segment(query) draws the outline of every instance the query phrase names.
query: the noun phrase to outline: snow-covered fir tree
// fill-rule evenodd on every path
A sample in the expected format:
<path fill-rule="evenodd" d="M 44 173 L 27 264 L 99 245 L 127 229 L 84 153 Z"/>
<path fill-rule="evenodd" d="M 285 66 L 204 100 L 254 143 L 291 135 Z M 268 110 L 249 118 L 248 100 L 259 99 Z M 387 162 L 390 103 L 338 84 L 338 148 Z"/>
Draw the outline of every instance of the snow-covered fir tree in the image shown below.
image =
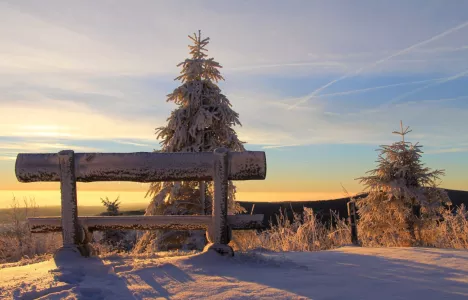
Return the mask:
<path fill-rule="evenodd" d="M 189 45 L 190 57 L 176 66 L 182 68 L 181 75 L 176 78 L 182 84 L 167 96 L 167 101 L 173 102 L 178 106 L 169 116 L 167 125 L 156 129 L 157 139 L 161 139 L 159 152 L 210 152 L 219 147 L 224 147 L 234 151 L 245 151 L 243 144 L 238 138 L 233 126 L 240 125 L 239 116 L 231 107 L 231 103 L 218 87 L 217 82 L 224 79 L 219 72 L 220 64 L 206 55 L 209 38 L 202 39 L 200 32 L 189 37 L 194 44 Z M 211 214 L 211 204 L 213 197 L 213 182 L 197 182 L 185 181 L 183 182 L 157 182 L 151 184 L 147 194 L 152 200 L 146 210 L 146 215 L 173 215 L 196 214 Z M 158 231 L 144 235 L 137 246 L 138 251 L 144 251 L 150 244 L 160 249 L 170 243 L 177 245 L 197 244 L 196 248 L 202 247 L 205 241 L 203 236 L 200 242 L 200 236 L 192 233 L 171 231 Z M 228 202 L 230 213 L 242 211 L 240 207 L 235 201 L 235 187 L 230 181 L 229 186 Z"/>
<path fill-rule="evenodd" d="M 379 147 L 378 167 L 368 172 L 369 176 L 358 178 L 369 193 L 367 197 L 357 201 L 359 217 L 359 235 L 371 241 L 372 245 L 413 245 L 418 243 L 417 232 L 425 222 L 436 216 L 443 203 L 450 204 L 446 191 L 437 187 L 439 178 L 445 174 L 443 170 L 432 170 L 428 168 L 421 162 L 422 146 L 417 143 L 413 144 L 405 140 L 405 136 L 410 132 L 409 127 L 404 128 L 401 121 L 401 130 L 392 132 L 401 136 L 401 141 L 388 145 L 384 145 Z"/>

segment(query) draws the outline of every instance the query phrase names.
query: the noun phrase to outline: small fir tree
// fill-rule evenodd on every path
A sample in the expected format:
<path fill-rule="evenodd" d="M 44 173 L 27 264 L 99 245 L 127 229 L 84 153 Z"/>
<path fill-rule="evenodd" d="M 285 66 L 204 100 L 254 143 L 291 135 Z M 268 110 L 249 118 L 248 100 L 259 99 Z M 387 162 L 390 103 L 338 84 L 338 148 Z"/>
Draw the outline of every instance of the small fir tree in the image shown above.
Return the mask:
<path fill-rule="evenodd" d="M 182 67 L 181 74 L 175 79 L 183 83 L 167 96 L 167 101 L 173 102 L 178 106 L 169 116 L 167 125 L 156 129 L 157 139 L 161 139 L 159 152 L 210 152 L 219 147 L 225 147 L 232 151 L 245 151 L 243 144 L 238 138 L 233 126 L 240 125 L 239 116 L 231 107 L 231 103 L 218 87 L 217 82 L 224 79 L 219 72 L 220 64 L 212 58 L 207 58 L 206 47 L 209 42 L 209 38 L 202 39 L 200 32 L 189 37 L 194 45 L 189 45 L 190 57 L 176 66 Z M 146 210 L 146 215 L 173 215 L 196 214 L 210 214 L 213 195 L 213 182 L 185 182 L 160 182 L 152 183 L 147 193 L 152 199 Z M 144 251 L 150 243 L 161 250 L 161 246 L 173 242 L 175 246 L 189 243 L 187 239 L 194 238 L 193 244 L 197 244 L 196 249 L 204 245 L 204 236 L 200 242 L 200 236 L 194 237 L 192 233 L 187 237 L 187 232 L 167 231 L 157 231 L 153 233 L 148 233 L 140 240 L 137 251 Z M 241 206 L 235 203 L 235 186 L 229 181 L 228 207 L 231 213 L 242 211 Z"/>
<path fill-rule="evenodd" d="M 384 145 L 379 148 L 378 168 L 367 172 L 369 176 L 357 178 L 369 193 L 367 197 L 358 200 L 359 226 L 360 235 L 370 240 L 373 245 L 412 245 L 417 244 L 416 229 L 420 229 L 425 220 L 429 220 L 437 215 L 442 203 L 451 203 L 446 191 L 437 187 L 439 178 L 444 175 L 444 170 L 436 170 L 432 171 L 421 162 L 422 146 L 405 141 L 405 136 L 410 132 L 409 127 L 404 128 L 401 121 L 401 130 L 392 132 L 401 136 L 401 141 L 388 145 Z"/>
<path fill-rule="evenodd" d="M 106 212 L 105 212 L 101 215 L 110 216 L 115 216 L 119 215 L 120 204 L 119 199 L 119 195 L 114 201 L 110 200 L 107 196 L 106 199 L 101 198 L 100 197 L 101 201 L 106 208 Z"/>
<path fill-rule="evenodd" d="M 130 246 L 131 247 L 125 239 L 126 237 L 126 232 L 119 230 L 104 230 L 102 241 L 111 247 L 112 249 L 120 251 L 125 250 L 130 250 Z M 106 211 L 100 214 L 106 216 L 116 216 L 120 215 L 120 202 L 118 197 L 114 200 L 110 200 L 107 196 L 105 199 L 101 198 L 102 204 L 106 207 Z"/>

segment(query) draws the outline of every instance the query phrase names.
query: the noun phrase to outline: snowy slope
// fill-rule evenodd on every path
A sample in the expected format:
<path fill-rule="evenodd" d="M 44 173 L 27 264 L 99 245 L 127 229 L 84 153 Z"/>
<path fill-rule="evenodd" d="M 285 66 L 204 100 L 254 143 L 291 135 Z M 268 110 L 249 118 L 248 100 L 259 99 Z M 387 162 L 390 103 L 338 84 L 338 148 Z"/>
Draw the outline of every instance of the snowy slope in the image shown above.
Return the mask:
<path fill-rule="evenodd" d="M 58 267 L 53 260 L 29 265 L 0 269 L 0 299 L 12 299 L 168 299 L 328 299 L 468 299 L 468 251 L 419 248 L 370 248 L 344 247 L 337 250 L 307 253 L 265 253 L 253 252 L 245 254 L 238 253 L 235 258 L 221 257 L 214 253 L 205 253 L 183 257 L 159 257 L 143 259 L 136 259 L 129 256 L 113 256 L 102 258 L 80 259 L 68 267 Z"/>

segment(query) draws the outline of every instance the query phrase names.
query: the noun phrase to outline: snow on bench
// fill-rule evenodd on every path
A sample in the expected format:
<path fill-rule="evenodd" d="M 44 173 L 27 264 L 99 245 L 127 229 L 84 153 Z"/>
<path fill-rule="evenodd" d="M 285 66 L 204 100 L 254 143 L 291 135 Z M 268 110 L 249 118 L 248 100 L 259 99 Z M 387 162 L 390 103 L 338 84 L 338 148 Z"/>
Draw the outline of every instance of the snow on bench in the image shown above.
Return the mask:
<path fill-rule="evenodd" d="M 207 247 L 223 254 L 233 255 L 233 251 L 228 245 L 230 238 L 230 230 L 252 229 L 261 227 L 263 215 L 243 215 L 227 216 L 228 180 L 262 180 L 266 178 L 266 157 L 264 152 L 258 151 L 230 152 L 224 148 L 217 148 L 214 152 L 188 153 L 166 153 L 148 152 L 126 153 L 75 153 L 71 150 L 65 150 L 58 153 L 36 154 L 18 154 L 15 169 L 17 179 L 21 182 L 48 182 L 59 181 L 61 190 L 61 217 L 28 218 L 32 233 L 61 231 L 63 239 L 62 252 L 79 252 L 83 255 L 88 256 L 87 235 L 88 230 L 123 229 L 173 229 L 184 230 L 203 229 L 207 231 L 207 236 L 210 243 Z M 155 182 L 164 181 L 190 181 L 214 181 L 214 196 L 211 216 L 144 216 L 78 217 L 76 182 L 111 181 Z"/>

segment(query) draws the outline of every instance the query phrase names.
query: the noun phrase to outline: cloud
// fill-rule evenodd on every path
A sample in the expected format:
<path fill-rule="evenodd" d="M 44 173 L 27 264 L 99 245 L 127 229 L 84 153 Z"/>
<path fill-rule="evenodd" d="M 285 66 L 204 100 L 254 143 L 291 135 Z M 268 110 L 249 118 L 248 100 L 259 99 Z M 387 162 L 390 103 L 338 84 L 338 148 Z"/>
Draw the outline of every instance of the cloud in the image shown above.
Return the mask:
<path fill-rule="evenodd" d="M 308 95 L 289 107 L 288 109 L 292 109 L 297 106 L 304 103 L 309 99 L 317 95 L 322 91 L 336 83 L 348 78 L 355 76 L 361 73 L 365 70 L 371 69 L 381 64 L 390 60 L 395 57 L 408 53 L 419 47 L 437 40 L 462 29 L 468 26 L 468 22 L 464 22 L 456 26 L 451 28 L 439 34 L 435 35 L 430 38 L 412 45 L 376 61 L 365 65 L 354 71 L 339 77 L 316 89 Z"/>
<path fill-rule="evenodd" d="M 8 161 L 12 160 L 16 160 L 16 156 L 0 156 L 0 160 L 4 160 Z"/>
<path fill-rule="evenodd" d="M 458 97 L 434 99 L 423 99 L 406 103 L 400 106 L 383 107 L 376 103 L 367 109 L 338 113 L 332 110 L 334 106 L 327 100 L 319 98 L 314 98 L 314 102 L 305 109 L 300 109 L 285 111 L 284 105 L 267 105 L 273 103 L 278 104 L 285 100 L 274 94 L 236 93 L 230 99 L 239 113 L 243 124 L 243 128 L 236 128 L 241 138 L 252 144 L 264 145 L 265 149 L 269 149 L 319 144 L 359 144 L 376 145 L 391 143 L 397 140 L 391 133 L 397 127 L 400 119 L 404 120 L 413 130 L 410 139 L 435 148 L 451 146 L 458 149 L 462 143 L 468 143 L 468 138 L 463 132 L 468 114 L 468 108 L 456 104 L 447 106 L 446 101 L 463 101 L 463 96 Z M 445 120 L 439 123 L 435 120 Z"/>
<path fill-rule="evenodd" d="M 261 147 L 264 149 L 274 149 L 290 147 L 301 146 L 300 144 L 292 144 L 290 145 L 271 145 Z"/>
<path fill-rule="evenodd" d="M 446 47 L 455 49 L 463 46 L 452 40 L 445 40 L 451 35 L 462 34 L 466 20 L 461 12 L 468 8 L 467 4 L 445 5 L 436 8 L 424 2 L 425 10 L 421 13 L 421 4 L 407 3 L 363 3 L 351 5 L 345 1 L 339 4 L 326 2 L 296 3 L 268 3 L 269 9 L 265 11 L 263 2 L 251 3 L 204 1 L 205 5 L 175 1 L 167 3 L 157 1 L 134 3 L 122 3 L 117 7 L 106 2 L 82 1 L 69 4 L 54 0 L 43 3 L 32 1 L 12 1 L 0 4 L 0 16 L 4 25 L 0 30 L 0 71 L 25 75 L 32 72 L 58 72 L 92 74 L 109 74 L 142 75 L 153 74 L 176 75 L 178 71 L 174 66 L 187 56 L 187 35 L 199 29 L 213 39 L 208 48 L 210 52 L 225 68 L 227 72 L 248 72 L 273 73 L 296 76 L 303 73 L 324 74 L 340 74 L 374 64 L 379 64 L 435 41 L 444 39 Z M 460 67 L 455 63 L 443 66 L 432 60 L 434 51 L 419 52 L 429 59 L 425 66 L 412 71 L 456 71 Z M 383 71 L 406 71 L 410 68 L 407 64 L 396 62 Z M 428 36 L 434 36 L 418 44 L 413 43 Z M 466 57 L 461 50 L 455 51 L 462 59 Z M 367 14 L 371 6 L 374 14 Z M 367 71 L 381 71 L 371 67 Z M 386 58 L 378 60 L 383 52 Z M 440 49 L 437 54 L 445 52 Z M 441 34 L 433 35 L 444 30 Z"/>
<path fill-rule="evenodd" d="M 44 143 L 30 142 L 26 144 L 17 142 L 16 143 L 4 144 L 0 144 L 0 150 L 18 150 L 24 152 L 34 152 L 51 150 L 55 150 L 72 149 L 76 151 L 89 152 L 94 152 L 99 151 L 102 149 L 91 147 L 81 146 L 58 143 Z"/>
<path fill-rule="evenodd" d="M 153 147 L 150 145 L 141 143 L 137 143 L 128 141 L 120 141 L 116 140 L 118 141 L 113 141 L 120 144 L 130 145 L 140 147 Z"/>
<path fill-rule="evenodd" d="M 9 102 L 2 104 L 0 130 L 0 135 L 5 136 L 27 138 L 47 137 L 52 138 L 58 138 L 72 140 L 88 140 L 131 139 L 153 141 L 154 137 L 153 127 L 158 121 L 153 121 L 143 117 L 136 122 L 125 120 L 115 118 L 113 114 L 107 114 L 101 111 L 92 110 L 88 106 L 68 101 L 44 100 L 34 101 L 36 102 Z M 163 118 L 158 124 L 164 124 Z"/>
<path fill-rule="evenodd" d="M 436 79 L 422 80 L 406 82 L 377 86 L 368 88 L 351 90 L 341 92 L 337 92 L 317 95 L 321 91 L 330 86 L 339 80 L 335 80 L 322 87 L 320 90 L 315 90 L 315 95 L 309 94 L 309 95 L 297 98 L 295 103 L 290 105 L 283 103 L 277 103 L 283 106 L 288 110 L 301 109 L 308 109 L 308 107 L 300 106 L 300 105 L 305 103 L 309 100 L 313 98 L 317 98 L 319 97 L 323 98 L 325 97 L 330 98 L 328 97 L 344 96 L 354 94 L 363 93 L 371 91 L 396 87 L 419 84 L 424 83 L 441 81 L 447 78 L 438 78 Z M 294 99 L 289 99 L 290 101 Z"/>
<path fill-rule="evenodd" d="M 416 100 L 408 101 L 400 103 L 395 104 L 395 106 L 400 107 L 411 105 L 414 105 L 428 103 L 440 103 L 452 101 L 457 101 L 459 100 L 468 98 L 468 95 L 464 96 L 445 98 L 434 99 Z"/>
<path fill-rule="evenodd" d="M 440 39 L 448 35 L 465 28 L 468 26 L 468 21 L 464 22 L 441 33 L 433 36 L 432 37 L 421 42 L 419 42 L 401 50 L 394 53 L 375 62 L 367 66 L 365 66 L 357 70 L 356 74 L 362 73 L 361 72 L 366 69 L 372 68 L 395 57 L 399 56 L 412 51 L 417 48 L 422 46 Z"/>
<path fill-rule="evenodd" d="M 434 82 L 406 93 L 400 95 L 390 100 L 386 105 L 391 105 L 396 103 L 408 97 L 421 91 L 431 87 L 449 82 L 464 77 L 468 75 L 468 70 L 459 73 L 452 76 L 440 79 Z"/>
<path fill-rule="evenodd" d="M 92 147 L 82 146 L 74 144 L 68 144 L 58 143 L 53 140 L 55 139 L 48 140 L 48 143 L 44 142 L 36 142 L 29 139 L 17 139 L 17 138 L 13 141 L 8 141 L 8 138 L 2 137 L 2 139 L 8 142 L 0 144 L 0 160 L 12 161 L 16 160 L 18 153 L 44 153 L 57 152 L 61 150 L 68 149 L 73 150 L 77 152 L 103 152 L 103 149 Z"/>
<path fill-rule="evenodd" d="M 430 82 L 433 82 L 441 80 L 441 77 L 436 79 L 423 80 L 415 81 L 405 82 L 393 84 L 379 86 L 361 89 L 352 90 L 340 92 L 331 93 L 325 94 L 321 94 L 320 97 L 328 97 L 341 96 L 359 93 L 363 93 L 365 92 L 383 89 L 402 86 L 418 84 Z"/>
<path fill-rule="evenodd" d="M 463 51 L 467 51 L 468 49 L 468 45 L 462 45 L 464 46 L 454 47 L 440 47 L 423 49 L 419 49 L 415 50 L 415 52 L 424 53 L 446 53 Z"/>
<path fill-rule="evenodd" d="M 65 140 L 63 146 L 74 146 L 81 140 L 111 141 L 143 148 L 154 143 L 154 128 L 165 123 L 173 105 L 165 103 L 165 96 L 175 84 L 171 81 L 180 70 L 175 65 L 188 56 L 186 35 L 199 29 L 212 38 L 208 50 L 224 67 L 223 72 L 251 83 L 252 88 L 237 89 L 232 81 L 227 81 L 228 94 L 244 126 L 236 129 L 243 140 L 270 148 L 323 143 L 356 143 L 377 144 L 393 139 L 384 134 L 394 128 L 395 119 L 411 120 L 415 127 L 423 132 L 428 123 L 444 114 L 449 125 L 437 128 L 437 139 L 422 141 L 441 144 L 460 140 L 451 129 L 461 127 L 467 116 L 465 109 L 446 108 L 440 103 L 424 103 L 422 110 L 427 115 L 421 118 L 421 104 L 410 103 L 385 110 L 377 104 L 353 114 L 347 114 L 323 99 L 357 94 L 415 84 L 441 83 L 441 79 L 417 80 L 358 89 L 351 87 L 341 92 L 322 93 L 329 87 L 354 75 L 385 76 L 420 74 L 458 74 L 468 68 L 466 45 L 466 4 L 446 4 L 436 8 L 429 3 L 422 14 L 420 4 L 410 3 L 379 3 L 372 1 L 361 4 L 342 2 L 339 8 L 330 2 L 269 3 L 266 11 L 261 1 L 253 3 L 208 2 L 202 6 L 194 2 L 168 2 L 122 3 L 117 6 L 106 2 L 82 1 L 67 3 L 60 1 L 13 1 L 0 4 L 0 17 L 4 25 L 0 29 L 0 136 L 41 141 Z M 300 83 L 281 91 L 268 80 L 288 78 L 304 79 Z M 326 78 L 335 78 L 304 97 L 305 92 L 295 90 Z"/>
<path fill-rule="evenodd" d="M 440 149 L 424 151 L 425 154 L 436 154 L 451 153 L 468 152 L 468 148 L 448 148 L 444 149 Z"/>
<path fill-rule="evenodd" d="M 347 69 L 346 64 L 341 62 L 335 61 L 316 61 L 314 62 L 295 62 L 276 64 L 254 65 L 247 66 L 231 67 L 227 69 L 228 72 L 237 71 L 251 71 L 261 69 L 275 69 L 275 68 L 283 70 L 290 67 L 295 67 L 293 68 L 302 67 L 318 67 L 321 69 L 334 69 L 337 71 L 342 71 Z"/>

